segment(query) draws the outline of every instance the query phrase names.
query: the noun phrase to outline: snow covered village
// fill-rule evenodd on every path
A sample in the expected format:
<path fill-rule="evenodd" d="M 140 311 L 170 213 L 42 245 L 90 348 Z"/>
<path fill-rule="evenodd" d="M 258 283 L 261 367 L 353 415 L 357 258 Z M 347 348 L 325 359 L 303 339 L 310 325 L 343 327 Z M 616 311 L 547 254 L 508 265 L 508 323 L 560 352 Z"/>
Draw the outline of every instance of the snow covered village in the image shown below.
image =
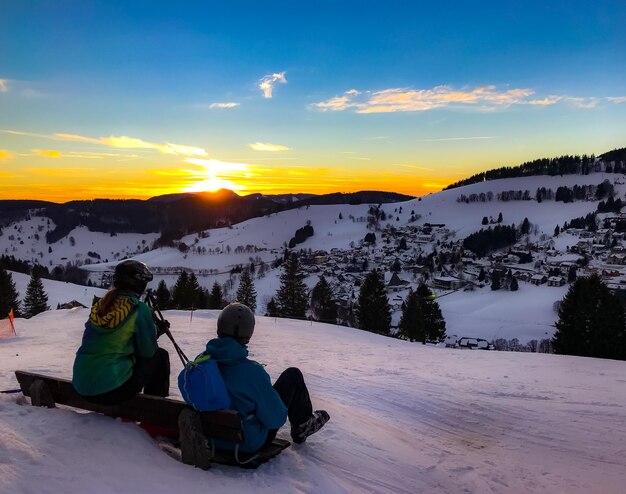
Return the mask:
<path fill-rule="evenodd" d="M 624 2 L 408 2 L 108 2 L 4 2 L 0 16 L 0 494 L 169 494 L 181 492 L 303 494 L 623 494 L 626 481 L 626 92 Z"/>

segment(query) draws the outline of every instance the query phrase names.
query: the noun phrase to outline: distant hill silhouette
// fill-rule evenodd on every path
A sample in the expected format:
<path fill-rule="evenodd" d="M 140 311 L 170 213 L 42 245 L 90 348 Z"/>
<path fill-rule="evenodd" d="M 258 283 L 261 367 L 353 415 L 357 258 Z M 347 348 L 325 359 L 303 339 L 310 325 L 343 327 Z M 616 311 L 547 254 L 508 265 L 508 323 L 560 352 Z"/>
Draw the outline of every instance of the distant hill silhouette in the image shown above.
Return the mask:
<path fill-rule="evenodd" d="M 556 175 L 585 174 L 602 171 L 620 173 L 626 173 L 626 148 L 620 148 L 605 153 L 597 157 L 593 155 L 571 156 L 567 155 L 554 158 L 544 158 L 531 161 L 512 167 L 503 167 L 478 173 L 472 176 L 449 185 L 444 190 L 456 188 L 475 183 L 497 179 L 541 175 Z"/>
<path fill-rule="evenodd" d="M 369 191 L 360 191 L 353 193 L 334 193 L 323 195 L 309 197 L 298 202 L 296 206 L 309 205 L 355 204 L 372 203 L 388 203 L 406 201 L 415 198 L 412 196 L 391 192 Z"/>
<path fill-rule="evenodd" d="M 394 193 L 367 191 L 350 194 L 330 194 L 317 196 L 310 194 L 291 194 L 269 195 L 256 194 L 240 196 L 226 188 L 215 192 L 172 194 L 154 197 L 147 200 L 130 199 L 122 200 L 103 199 L 72 201 L 61 204 L 46 201 L 8 200 L 0 201 L 0 226 L 25 218 L 30 214 L 38 214 L 49 217 L 57 227 L 46 235 L 47 242 L 52 243 L 66 236 L 75 227 L 82 225 L 93 231 L 113 234 L 122 233 L 162 233 L 156 245 L 166 245 L 186 234 L 217 227 L 225 226 L 274 212 L 315 204 L 336 204 L 370 202 L 375 203 L 395 202 L 412 198 Z"/>

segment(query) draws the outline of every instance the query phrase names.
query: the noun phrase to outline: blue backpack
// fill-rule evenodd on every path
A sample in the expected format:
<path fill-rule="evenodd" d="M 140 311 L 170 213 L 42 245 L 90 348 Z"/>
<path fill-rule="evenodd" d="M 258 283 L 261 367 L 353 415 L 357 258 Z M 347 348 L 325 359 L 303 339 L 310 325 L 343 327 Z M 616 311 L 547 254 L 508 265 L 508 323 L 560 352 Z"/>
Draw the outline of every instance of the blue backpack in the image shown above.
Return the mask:
<path fill-rule="evenodd" d="M 225 383 L 221 374 L 216 360 L 212 359 L 210 355 L 200 354 L 194 361 L 187 363 L 181 372 L 178 377 L 178 385 L 184 401 L 198 411 L 213 411 L 232 408 L 232 404 Z"/>

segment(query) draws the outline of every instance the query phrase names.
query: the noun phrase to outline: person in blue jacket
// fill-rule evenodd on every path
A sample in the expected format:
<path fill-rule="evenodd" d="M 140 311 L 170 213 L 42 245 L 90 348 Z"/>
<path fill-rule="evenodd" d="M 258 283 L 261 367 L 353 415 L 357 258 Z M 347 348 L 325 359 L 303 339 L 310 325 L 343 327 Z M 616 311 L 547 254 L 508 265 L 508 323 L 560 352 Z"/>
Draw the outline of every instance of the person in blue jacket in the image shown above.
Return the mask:
<path fill-rule="evenodd" d="M 319 430 L 329 419 L 329 414 L 323 410 L 313 411 L 309 394 L 301 371 L 294 367 L 286 369 L 272 386 L 270 377 L 262 365 L 247 358 L 248 354 L 247 346 L 254 331 L 255 320 L 253 312 L 245 305 L 235 302 L 223 309 L 218 318 L 217 325 L 217 338 L 211 340 L 207 343 L 204 355 L 209 355 L 217 362 L 233 405 L 243 419 L 243 431 L 244 441 L 239 447 L 240 451 L 253 453 L 273 441 L 278 429 L 285 424 L 288 416 L 290 424 L 292 440 L 296 443 L 303 443 L 307 437 Z M 216 447 L 234 450 L 235 444 L 216 442 Z"/>

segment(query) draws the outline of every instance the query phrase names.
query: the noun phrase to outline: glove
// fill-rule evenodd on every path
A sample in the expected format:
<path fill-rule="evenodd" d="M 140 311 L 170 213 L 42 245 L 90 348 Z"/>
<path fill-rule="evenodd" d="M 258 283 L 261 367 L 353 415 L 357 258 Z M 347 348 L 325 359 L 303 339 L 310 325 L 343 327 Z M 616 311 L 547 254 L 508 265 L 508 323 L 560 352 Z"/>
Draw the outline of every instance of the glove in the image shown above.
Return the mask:
<path fill-rule="evenodd" d="M 157 329 L 157 339 L 162 335 L 168 332 L 170 327 L 170 323 L 166 320 L 157 319 L 154 321 Z"/>

